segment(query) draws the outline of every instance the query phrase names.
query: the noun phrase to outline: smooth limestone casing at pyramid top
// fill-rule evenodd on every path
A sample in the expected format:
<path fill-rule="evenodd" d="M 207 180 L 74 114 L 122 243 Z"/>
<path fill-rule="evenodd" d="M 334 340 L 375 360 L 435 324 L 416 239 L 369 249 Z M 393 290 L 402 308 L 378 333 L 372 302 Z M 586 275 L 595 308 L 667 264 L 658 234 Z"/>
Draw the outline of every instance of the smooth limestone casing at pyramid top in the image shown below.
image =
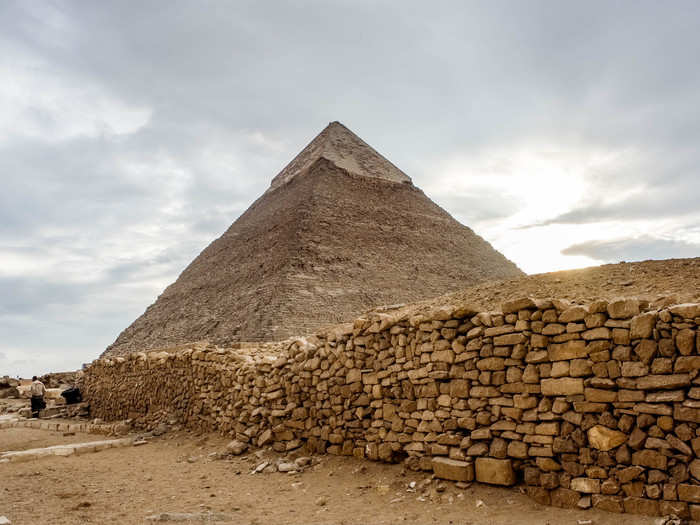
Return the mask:
<path fill-rule="evenodd" d="M 117 355 L 204 340 L 223 345 L 238 341 L 272 341 L 310 332 L 329 324 L 346 321 L 377 305 L 418 301 L 485 281 L 524 275 L 518 268 L 467 227 L 460 224 L 413 185 L 411 179 L 337 121 L 320 133 L 273 181 L 269 189 L 219 238 L 210 244 L 132 325 L 123 331 L 104 355 Z"/>

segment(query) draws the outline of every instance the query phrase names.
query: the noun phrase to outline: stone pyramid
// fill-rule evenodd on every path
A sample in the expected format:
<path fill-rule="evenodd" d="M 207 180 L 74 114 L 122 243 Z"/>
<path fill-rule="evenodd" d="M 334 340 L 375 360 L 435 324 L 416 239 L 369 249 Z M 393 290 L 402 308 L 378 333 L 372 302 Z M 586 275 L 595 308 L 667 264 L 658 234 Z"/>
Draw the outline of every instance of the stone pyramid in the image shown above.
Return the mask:
<path fill-rule="evenodd" d="M 217 239 L 208 246 L 133 324 L 124 330 L 104 354 L 117 355 L 205 340 L 224 345 L 241 341 L 272 341 L 305 334 L 330 323 L 347 321 L 377 305 L 417 301 L 486 281 L 524 275 L 515 265 L 467 227 L 460 224 L 413 185 L 410 178 L 344 126 L 336 121 L 327 127 L 273 179 L 270 188 Z"/>

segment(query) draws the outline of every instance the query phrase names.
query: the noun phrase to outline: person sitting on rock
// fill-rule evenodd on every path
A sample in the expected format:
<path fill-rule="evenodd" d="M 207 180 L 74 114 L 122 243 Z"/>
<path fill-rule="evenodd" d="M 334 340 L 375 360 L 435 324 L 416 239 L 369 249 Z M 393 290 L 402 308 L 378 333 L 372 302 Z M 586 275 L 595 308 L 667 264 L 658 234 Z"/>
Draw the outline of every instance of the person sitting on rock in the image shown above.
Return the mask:
<path fill-rule="evenodd" d="M 44 409 L 46 406 L 44 399 L 46 388 L 44 384 L 36 377 L 38 376 L 33 376 L 32 380 L 31 389 L 31 409 L 33 418 L 38 418 L 40 410 Z"/>

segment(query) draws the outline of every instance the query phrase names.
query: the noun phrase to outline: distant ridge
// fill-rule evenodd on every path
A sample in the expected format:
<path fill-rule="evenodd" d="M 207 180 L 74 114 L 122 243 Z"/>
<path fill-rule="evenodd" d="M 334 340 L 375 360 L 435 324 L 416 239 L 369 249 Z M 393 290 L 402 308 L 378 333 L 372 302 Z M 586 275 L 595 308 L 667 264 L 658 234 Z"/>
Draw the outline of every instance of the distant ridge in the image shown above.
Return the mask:
<path fill-rule="evenodd" d="M 131 326 L 125 329 L 104 354 L 116 355 L 203 340 L 224 344 L 241 341 L 272 341 L 307 333 L 327 324 L 350 320 L 368 309 L 379 305 L 422 300 L 489 280 L 518 277 L 525 274 L 470 229 L 462 225 L 413 186 L 410 178 L 339 122 L 332 122 L 273 179 L 270 188 L 243 213 L 220 238 L 211 243 Z"/>

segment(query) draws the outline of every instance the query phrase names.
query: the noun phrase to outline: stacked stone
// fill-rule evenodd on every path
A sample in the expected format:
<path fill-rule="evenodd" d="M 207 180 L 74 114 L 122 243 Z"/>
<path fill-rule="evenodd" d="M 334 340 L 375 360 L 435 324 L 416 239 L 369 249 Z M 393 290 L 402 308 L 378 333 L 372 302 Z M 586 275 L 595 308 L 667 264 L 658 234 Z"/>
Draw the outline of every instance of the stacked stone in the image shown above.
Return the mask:
<path fill-rule="evenodd" d="M 522 480 L 531 496 L 543 504 L 655 515 L 669 514 L 700 519 L 700 354 L 700 304 L 678 305 L 650 312 L 647 303 L 634 299 L 578 305 L 560 300 L 533 300 L 528 298 L 503 304 L 501 312 L 479 312 L 470 306 L 446 307 L 428 312 L 373 312 L 349 325 L 341 325 L 311 338 L 299 338 L 275 353 L 225 349 L 203 344 L 173 353 L 156 352 L 96 361 L 85 373 L 84 388 L 94 416 L 109 420 L 128 419 L 147 428 L 172 418 L 191 428 L 226 433 L 245 443 L 286 451 L 305 445 L 311 450 L 392 462 L 404 460 L 410 468 L 434 471 L 437 476 L 449 479 L 511 485 Z"/>

